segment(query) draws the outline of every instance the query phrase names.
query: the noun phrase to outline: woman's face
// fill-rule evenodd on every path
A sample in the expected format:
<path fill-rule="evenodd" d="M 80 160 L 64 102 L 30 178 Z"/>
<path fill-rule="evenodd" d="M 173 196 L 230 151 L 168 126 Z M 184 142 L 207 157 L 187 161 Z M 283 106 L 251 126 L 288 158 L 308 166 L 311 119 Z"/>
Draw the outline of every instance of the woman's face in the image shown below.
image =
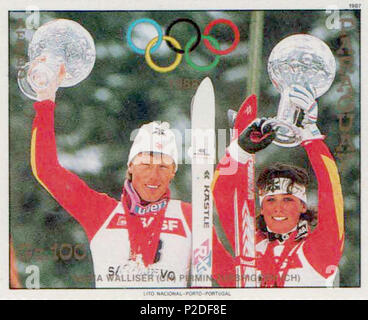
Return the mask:
<path fill-rule="evenodd" d="M 267 196 L 263 199 L 261 210 L 261 213 L 264 217 L 264 219 L 269 230 L 275 233 L 283 234 L 288 232 L 292 230 L 298 224 L 301 213 L 305 213 L 307 209 L 303 201 L 293 195 L 289 194 L 280 194 Z"/>
<path fill-rule="evenodd" d="M 169 156 L 162 154 L 157 154 L 141 153 L 134 158 L 129 167 L 128 170 L 132 177 L 132 184 L 142 200 L 150 202 L 157 201 L 164 195 L 168 188 L 171 181 L 175 175 L 175 165 L 173 159 Z"/>

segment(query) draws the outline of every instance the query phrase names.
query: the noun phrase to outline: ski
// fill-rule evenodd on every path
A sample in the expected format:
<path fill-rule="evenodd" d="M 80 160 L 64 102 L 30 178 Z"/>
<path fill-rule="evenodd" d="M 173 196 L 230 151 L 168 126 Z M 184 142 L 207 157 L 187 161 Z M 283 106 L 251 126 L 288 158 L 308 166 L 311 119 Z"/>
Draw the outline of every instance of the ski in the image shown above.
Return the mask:
<path fill-rule="evenodd" d="M 212 287 L 212 242 L 213 220 L 213 196 L 211 190 L 211 185 L 213 177 L 215 158 L 215 99 L 213 86 L 210 78 L 206 77 L 200 84 L 192 100 L 191 109 L 191 127 L 192 125 L 191 138 L 192 172 L 192 274 L 191 283 L 192 287 Z"/>
<path fill-rule="evenodd" d="M 239 287 L 256 287 L 256 270 L 255 266 L 256 250 L 256 230 L 255 207 L 255 184 L 254 165 L 255 157 L 251 155 L 245 163 L 238 163 L 238 167 L 228 167 L 230 163 L 228 151 L 219 162 L 215 172 L 215 179 L 213 189 L 213 193 L 220 224 L 235 254 L 235 282 L 230 284 Z M 243 131 L 256 119 L 257 113 L 257 99 L 255 95 L 252 95 L 244 100 L 238 111 L 229 110 L 228 115 L 229 123 L 232 128 L 231 135 L 231 141 L 236 140 Z M 221 266 L 222 261 L 215 261 L 215 269 Z M 232 158 L 236 160 L 238 156 L 233 153 Z M 226 195 L 226 201 L 224 201 L 224 195 Z"/>
<path fill-rule="evenodd" d="M 234 197 L 234 212 L 235 254 L 239 258 L 236 267 L 236 287 L 256 287 L 256 267 L 255 263 L 256 255 L 256 228 L 255 205 L 255 175 L 254 171 L 255 161 L 254 155 L 247 163 L 248 188 L 250 192 L 245 196 L 246 200 L 241 204 L 238 200 L 238 190 L 235 190 Z M 250 95 L 242 104 L 237 114 L 233 129 L 233 139 L 235 139 L 247 128 L 250 123 L 256 119 L 257 113 L 257 100 L 255 95 Z"/>

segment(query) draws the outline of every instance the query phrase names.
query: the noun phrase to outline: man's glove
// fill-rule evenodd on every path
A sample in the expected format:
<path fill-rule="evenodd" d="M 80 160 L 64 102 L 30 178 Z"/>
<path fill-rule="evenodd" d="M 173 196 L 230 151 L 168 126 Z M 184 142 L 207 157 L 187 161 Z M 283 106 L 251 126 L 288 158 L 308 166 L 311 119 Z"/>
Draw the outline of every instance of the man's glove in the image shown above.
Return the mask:
<path fill-rule="evenodd" d="M 241 148 L 245 151 L 252 154 L 265 148 L 270 144 L 271 144 L 274 139 L 277 133 L 273 130 L 271 125 L 267 125 L 261 130 L 263 124 L 266 120 L 266 118 L 260 118 L 262 119 L 257 119 L 250 124 L 240 135 L 238 139 L 238 143 Z"/>
<path fill-rule="evenodd" d="M 303 126 L 310 124 L 315 124 L 317 120 L 318 116 L 318 105 L 316 101 L 314 96 L 313 89 L 308 85 L 307 88 L 297 85 L 293 85 L 289 93 L 290 102 L 300 108 L 304 113 L 304 117 L 302 123 Z"/>

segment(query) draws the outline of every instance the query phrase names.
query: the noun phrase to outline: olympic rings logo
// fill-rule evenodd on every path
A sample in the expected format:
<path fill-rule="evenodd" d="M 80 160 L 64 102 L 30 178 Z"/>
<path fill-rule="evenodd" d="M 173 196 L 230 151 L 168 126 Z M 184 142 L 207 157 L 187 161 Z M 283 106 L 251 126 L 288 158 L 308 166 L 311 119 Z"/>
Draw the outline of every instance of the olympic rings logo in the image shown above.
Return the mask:
<path fill-rule="evenodd" d="M 205 27 L 203 34 L 201 34 L 199 26 L 192 20 L 187 18 L 180 18 L 175 20 L 168 26 L 164 36 L 160 25 L 155 21 L 148 18 L 141 18 L 130 24 L 127 33 L 127 42 L 130 48 L 136 53 L 140 55 L 144 55 L 147 63 L 152 69 L 160 73 L 164 73 L 172 71 L 179 65 L 182 60 L 183 55 L 188 65 L 189 65 L 194 69 L 200 71 L 208 71 L 215 67 L 219 62 L 221 56 L 226 55 L 235 50 L 240 40 L 240 34 L 237 26 L 232 21 L 225 19 L 218 19 L 214 20 Z M 158 36 L 152 39 L 147 45 L 145 49 L 137 48 L 132 41 L 132 33 L 134 28 L 141 23 L 148 23 L 154 26 L 158 34 Z M 229 26 L 232 30 L 234 34 L 234 40 L 230 47 L 225 50 L 220 50 L 220 46 L 217 40 L 209 35 L 210 32 L 213 27 L 219 24 L 224 24 Z M 179 23 L 188 23 L 195 28 L 197 35 L 192 37 L 186 44 L 183 49 L 179 42 L 174 38 L 170 36 L 170 32 L 174 26 Z M 159 66 L 152 61 L 151 54 L 153 53 L 161 46 L 163 39 L 167 43 L 168 47 L 176 53 L 176 57 L 173 63 L 166 67 Z M 216 56 L 212 63 L 206 66 L 201 66 L 194 63 L 190 58 L 190 54 L 201 42 L 202 38 L 204 39 L 204 43 L 208 50 L 215 54 Z"/>

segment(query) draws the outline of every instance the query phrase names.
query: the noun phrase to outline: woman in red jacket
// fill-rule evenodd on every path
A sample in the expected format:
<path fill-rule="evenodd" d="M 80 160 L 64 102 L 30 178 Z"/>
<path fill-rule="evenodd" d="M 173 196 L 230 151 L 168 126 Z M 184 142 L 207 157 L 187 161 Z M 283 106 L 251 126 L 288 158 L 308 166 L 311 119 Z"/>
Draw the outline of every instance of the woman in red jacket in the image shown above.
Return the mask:
<path fill-rule="evenodd" d="M 302 146 L 305 150 L 313 168 L 318 184 L 318 224 L 312 232 L 309 223 L 314 218 L 308 207 L 306 188 L 308 183 L 308 176 L 304 170 L 290 165 L 276 164 L 264 170 L 260 175 L 257 182 L 261 211 L 257 231 L 255 226 L 254 183 L 254 153 L 268 146 L 272 141 L 275 134 L 271 129 L 261 131 L 263 121 L 259 119 L 253 122 L 239 137 L 230 144 L 227 154 L 218 167 L 213 189 L 215 201 L 221 224 L 235 253 L 235 259 L 217 254 L 214 247 L 214 275 L 221 286 L 300 287 L 317 287 L 332 286 L 337 273 L 339 263 L 342 253 L 344 240 L 343 201 L 338 171 L 334 159 L 323 141 L 324 139 L 316 125 L 317 105 L 312 95 L 305 89 L 298 87 L 290 92 L 290 100 L 301 108 L 305 113 L 302 132 L 303 137 Z M 232 175 L 222 174 L 225 168 L 237 168 Z M 233 276 L 224 276 L 224 272 L 230 272 Z M 238 219 L 241 214 L 242 219 Z"/>

